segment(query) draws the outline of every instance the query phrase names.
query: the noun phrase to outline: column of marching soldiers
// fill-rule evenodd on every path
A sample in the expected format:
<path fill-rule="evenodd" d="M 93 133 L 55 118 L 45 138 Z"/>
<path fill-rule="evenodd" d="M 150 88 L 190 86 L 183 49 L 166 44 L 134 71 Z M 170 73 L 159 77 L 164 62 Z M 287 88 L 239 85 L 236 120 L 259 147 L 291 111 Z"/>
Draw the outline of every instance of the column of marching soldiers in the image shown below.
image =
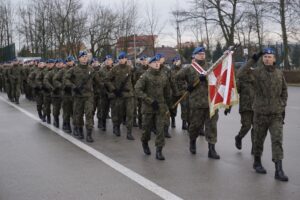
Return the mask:
<path fill-rule="evenodd" d="M 208 88 L 206 76 L 197 72 L 191 65 L 182 68 L 180 58 L 175 57 L 171 67 L 165 66 L 165 58 L 163 54 L 157 54 L 153 57 L 141 56 L 134 67 L 125 52 L 120 52 L 115 62 L 111 55 L 107 55 L 102 63 L 96 58 L 90 60 L 86 51 L 79 51 L 77 62 L 73 56 L 69 56 L 65 59 L 32 60 L 22 63 L 15 59 L 0 65 L 0 90 L 7 93 L 8 99 L 12 102 L 19 104 L 20 94 L 24 94 L 28 100 L 35 101 L 39 118 L 44 122 L 50 124 L 53 120 L 53 126 L 60 128 L 60 114 L 62 109 L 62 127 L 63 131 L 80 139 L 86 138 L 86 142 L 93 142 L 92 131 L 94 127 L 94 119 L 95 113 L 98 120 L 98 128 L 105 132 L 107 128 L 106 124 L 110 112 L 113 126 L 113 133 L 117 136 L 121 135 L 120 125 L 125 124 L 127 131 L 127 140 L 134 140 L 132 133 L 132 127 L 138 127 L 143 131 L 141 139 L 143 151 L 146 155 L 150 155 L 151 151 L 148 143 L 153 132 L 156 136 L 155 142 L 156 150 L 156 159 L 165 160 L 162 150 L 165 145 L 165 138 L 171 138 L 169 131 L 169 125 L 174 129 L 177 107 L 172 106 L 187 90 L 190 94 L 180 102 L 181 110 L 182 130 L 188 130 L 190 139 L 189 148 L 191 154 L 196 154 L 196 140 L 198 136 L 205 136 L 208 143 L 208 157 L 212 159 L 221 159 L 215 148 L 217 141 L 217 123 L 219 116 L 218 111 L 211 119 L 209 115 Z M 284 173 L 282 169 L 283 150 L 282 145 L 282 131 L 287 95 L 287 87 L 282 72 L 275 67 L 275 53 L 273 49 L 267 48 L 261 52 L 254 54 L 250 60 L 237 72 L 237 87 L 240 97 L 240 105 L 239 110 L 242 126 L 235 139 L 236 148 L 242 149 L 242 140 L 251 128 L 252 149 L 250 153 L 254 155 L 254 162 L 253 167 L 257 173 L 263 174 L 267 173 L 261 162 L 264 142 L 268 129 L 271 135 L 272 149 L 272 160 L 275 164 L 275 179 L 282 181 L 288 181 L 288 177 Z M 205 47 L 196 47 L 192 55 L 192 60 L 205 70 L 209 68 L 205 55 Z M 229 114 L 231 109 L 225 109 L 225 115 Z M 86 129 L 86 137 L 83 130 L 84 124 Z M 255 69 L 251 68 L 257 65 Z"/>

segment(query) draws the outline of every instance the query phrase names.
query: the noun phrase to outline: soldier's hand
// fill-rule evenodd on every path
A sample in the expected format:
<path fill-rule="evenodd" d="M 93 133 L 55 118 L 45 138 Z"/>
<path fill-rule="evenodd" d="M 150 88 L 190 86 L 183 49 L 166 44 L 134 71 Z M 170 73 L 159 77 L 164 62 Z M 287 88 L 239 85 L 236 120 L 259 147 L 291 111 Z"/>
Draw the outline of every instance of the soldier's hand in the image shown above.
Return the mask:
<path fill-rule="evenodd" d="M 205 82 L 206 80 L 206 76 L 204 74 L 200 74 L 199 76 L 199 80 L 202 82 Z"/>
<path fill-rule="evenodd" d="M 224 113 L 227 117 L 227 113 L 228 115 L 231 111 L 231 105 L 230 107 L 225 109 L 224 112 Z"/>
<path fill-rule="evenodd" d="M 154 100 L 151 105 L 154 111 L 160 110 L 159 109 L 159 105 L 157 101 L 158 100 Z"/>
<path fill-rule="evenodd" d="M 263 54 L 263 52 L 261 52 L 253 54 L 252 58 L 256 63 L 259 59 Z"/>
<path fill-rule="evenodd" d="M 189 86 L 188 84 L 187 91 L 191 93 L 194 89 L 194 87 L 191 83 Z"/>

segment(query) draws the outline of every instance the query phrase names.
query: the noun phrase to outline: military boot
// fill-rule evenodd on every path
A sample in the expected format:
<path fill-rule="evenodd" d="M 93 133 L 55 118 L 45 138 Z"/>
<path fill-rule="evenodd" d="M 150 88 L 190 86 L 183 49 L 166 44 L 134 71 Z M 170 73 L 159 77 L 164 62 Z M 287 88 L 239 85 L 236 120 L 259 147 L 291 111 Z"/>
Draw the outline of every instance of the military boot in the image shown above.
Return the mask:
<path fill-rule="evenodd" d="M 254 162 L 253 167 L 257 173 L 261 174 L 265 174 L 267 173 L 264 167 L 262 166 L 261 161 L 261 157 L 259 156 L 255 156 L 254 158 Z"/>
<path fill-rule="evenodd" d="M 103 125 L 102 120 L 98 120 L 98 128 L 101 129 L 103 128 Z"/>
<path fill-rule="evenodd" d="M 54 116 L 54 122 L 53 123 L 56 128 L 59 128 L 59 117 L 58 116 Z"/>
<path fill-rule="evenodd" d="M 127 139 L 130 140 L 135 140 L 135 139 L 132 135 L 132 131 L 131 130 L 127 130 Z"/>
<path fill-rule="evenodd" d="M 182 130 L 187 130 L 188 128 L 187 123 L 184 119 L 182 122 Z"/>
<path fill-rule="evenodd" d="M 174 128 L 176 127 L 176 124 L 175 117 L 171 117 L 171 127 Z"/>
<path fill-rule="evenodd" d="M 237 149 L 241 150 L 242 148 L 242 138 L 238 135 L 236 136 L 235 137 L 235 145 Z"/>
<path fill-rule="evenodd" d="M 106 119 L 102 119 L 102 131 L 106 131 Z"/>
<path fill-rule="evenodd" d="M 51 116 L 50 115 L 51 114 L 47 115 L 47 123 L 50 124 L 51 124 Z"/>
<path fill-rule="evenodd" d="M 39 118 L 43 121 L 43 115 L 41 110 L 38 110 L 38 114 Z"/>
<path fill-rule="evenodd" d="M 280 161 L 276 161 L 275 164 L 275 171 L 276 169 L 275 174 L 275 179 L 280 181 L 284 181 L 285 182 L 289 180 L 287 176 L 285 174 L 282 168 L 282 160 L 278 160 Z"/>
<path fill-rule="evenodd" d="M 79 128 L 75 126 L 74 128 L 73 135 L 76 137 L 80 136 L 79 135 Z"/>
<path fill-rule="evenodd" d="M 191 140 L 190 138 L 190 151 L 192 154 L 196 154 L 196 140 Z"/>
<path fill-rule="evenodd" d="M 165 160 L 165 158 L 162 153 L 162 147 L 157 147 L 156 150 L 156 159 L 159 160 Z"/>
<path fill-rule="evenodd" d="M 220 157 L 217 153 L 215 149 L 215 144 L 212 144 L 208 143 L 208 147 L 209 149 L 208 153 L 208 157 L 214 159 L 220 159 Z"/>
<path fill-rule="evenodd" d="M 134 116 L 133 123 L 133 127 L 138 127 L 138 124 L 136 118 Z"/>
<path fill-rule="evenodd" d="M 92 129 L 87 129 L 86 132 L 87 130 L 86 142 L 93 143 L 91 142 L 95 142 L 94 141 L 92 137 Z"/>
<path fill-rule="evenodd" d="M 151 152 L 149 147 L 148 142 L 142 142 L 142 144 L 143 150 L 146 155 L 151 155 Z"/>
<path fill-rule="evenodd" d="M 166 138 L 171 138 L 171 136 L 168 131 L 168 126 L 164 126 L 164 134 Z"/>
<path fill-rule="evenodd" d="M 63 122 L 62 129 L 65 133 L 67 126 L 67 124 L 64 120 Z"/>
<path fill-rule="evenodd" d="M 71 134 L 69 133 L 73 133 L 72 132 L 71 126 L 69 121 L 68 123 L 67 121 L 66 126 L 65 132 Z"/>
<path fill-rule="evenodd" d="M 117 136 L 119 137 L 121 135 L 120 130 L 120 125 L 114 125 L 113 128 L 113 133 Z"/>
<path fill-rule="evenodd" d="M 84 139 L 83 128 L 84 127 L 79 127 L 78 130 L 79 130 L 78 133 L 79 131 L 78 139 L 81 139 L 79 140 Z"/>
<path fill-rule="evenodd" d="M 19 104 L 19 98 L 15 98 L 15 103 L 18 104 Z"/>
<path fill-rule="evenodd" d="M 46 115 L 43 115 L 41 120 L 43 121 L 41 122 L 46 122 Z"/>

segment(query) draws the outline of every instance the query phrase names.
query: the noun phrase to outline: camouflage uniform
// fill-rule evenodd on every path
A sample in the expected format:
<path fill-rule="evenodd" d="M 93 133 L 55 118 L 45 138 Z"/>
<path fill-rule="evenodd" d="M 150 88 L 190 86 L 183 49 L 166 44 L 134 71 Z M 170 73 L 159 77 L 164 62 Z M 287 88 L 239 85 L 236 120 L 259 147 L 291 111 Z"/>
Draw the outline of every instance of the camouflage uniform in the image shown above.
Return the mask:
<path fill-rule="evenodd" d="M 120 136 L 120 126 L 124 118 L 124 111 L 126 116 L 127 138 L 132 137 L 131 133 L 132 133 L 133 120 L 134 102 L 134 94 L 132 80 L 133 71 L 132 67 L 126 64 L 118 64 L 112 68 L 108 75 L 108 79 L 106 83 L 110 93 L 111 102 L 112 110 L 112 119 L 114 127 L 114 133 L 118 136 Z"/>
<path fill-rule="evenodd" d="M 217 141 L 217 123 L 219 116 L 217 110 L 214 116 L 211 119 L 209 114 L 208 91 L 208 87 L 206 79 L 204 82 L 202 81 L 193 88 L 189 95 L 189 119 L 190 123 L 189 126 L 190 146 L 190 150 L 192 154 L 196 153 L 196 146 L 195 142 L 200 133 L 202 127 L 205 126 L 206 139 L 209 145 L 209 151 L 208 155 L 210 158 L 219 159 L 219 155 L 215 151 L 214 146 Z M 190 65 L 182 69 L 174 76 L 178 81 L 183 80 L 187 82 L 188 86 L 192 86 L 199 78 L 199 73 Z M 198 63 L 204 70 L 208 70 L 208 64 L 202 61 Z"/>
<path fill-rule="evenodd" d="M 156 138 L 155 145 L 162 148 L 165 144 L 164 130 L 165 122 L 165 117 L 170 105 L 170 86 L 169 81 L 167 77 L 163 71 L 150 68 L 150 69 L 145 72 L 136 83 L 135 89 L 138 99 L 139 97 L 142 101 L 143 125 L 143 134 L 141 139 L 142 143 L 146 143 L 150 140 L 151 134 L 151 130 L 154 124 L 156 128 L 157 133 Z M 158 110 L 154 110 L 151 104 L 154 102 L 155 99 L 158 102 L 159 108 Z"/>
<path fill-rule="evenodd" d="M 100 112 L 101 108 L 101 97 L 100 92 L 101 94 L 101 88 L 99 84 L 100 83 L 94 83 L 98 85 L 94 85 L 95 90 L 94 91 L 94 107 L 93 114 L 94 116 L 97 110 L 98 127 L 99 128 L 100 128 L 102 123 L 101 122 L 101 116 Z M 99 73 L 100 67 L 101 66 L 94 66 L 93 68 L 95 72 L 95 73 Z"/>
<path fill-rule="evenodd" d="M 181 96 L 185 93 L 187 86 L 186 82 L 183 80 L 179 80 L 175 79 L 175 75 L 179 72 L 182 67 L 181 65 L 179 66 L 174 65 L 171 70 L 171 80 L 172 86 L 173 84 L 175 88 L 175 92 L 172 93 L 172 106 L 176 103 Z M 188 106 L 187 98 L 186 98 L 180 102 L 181 108 L 181 118 L 183 121 L 183 129 L 186 128 L 184 124 L 188 121 L 188 110 L 187 106 Z M 174 108 L 173 108 L 170 110 L 172 121 L 174 120 L 175 122 L 175 118 L 177 114 L 177 106 Z"/>
<path fill-rule="evenodd" d="M 59 84 L 54 84 L 53 77 L 54 79 L 55 74 L 57 74 L 58 73 L 60 69 L 56 67 L 54 68 L 48 72 L 44 78 L 44 84 L 47 89 L 47 90 L 51 91 L 51 95 L 52 111 L 53 116 L 54 120 L 54 126 L 58 128 L 59 126 L 59 118 L 61 106 L 61 100 L 62 102 L 61 96 L 62 98 L 62 92 L 61 88 Z"/>
<path fill-rule="evenodd" d="M 82 128 L 84 124 L 83 118 L 85 114 L 85 125 L 87 132 L 87 141 L 92 143 L 93 139 L 91 137 L 92 131 L 94 124 L 93 115 L 94 103 L 93 105 L 94 97 L 94 88 L 95 82 L 100 83 L 99 76 L 95 73 L 94 69 L 86 65 L 80 64 L 76 66 L 69 69 L 66 73 L 64 77 L 64 81 L 65 87 L 72 88 L 73 90 L 73 102 L 74 100 L 73 109 L 73 123 L 75 127 L 74 132 L 75 137 L 78 135 L 80 139 L 84 139 L 83 132 Z M 91 138 L 91 141 L 88 141 L 88 138 Z"/>
<path fill-rule="evenodd" d="M 8 98 L 10 101 L 14 101 L 12 97 L 12 93 L 10 81 L 11 80 L 10 77 L 10 73 L 12 66 L 8 64 L 6 64 L 4 69 L 4 73 L 3 73 L 5 81 L 5 90 L 7 94 Z"/>
<path fill-rule="evenodd" d="M 276 66 L 265 66 L 263 65 L 258 67 L 253 70 L 254 84 L 254 98 L 253 105 L 254 117 L 253 121 L 254 137 L 254 155 L 259 157 L 262 155 L 264 142 L 269 129 L 271 135 L 272 151 L 272 160 L 276 162 L 283 159 L 282 137 L 283 123 L 283 114 L 285 110 L 288 95 L 286 82 L 283 75 L 282 71 L 276 69 Z M 250 59 L 246 65 L 240 69 L 239 76 L 244 75 L 254 63 L 254 59 Z"/>
<path fill-rule="evenodd" d="M 64 83 L 64 77 L 66 73 L 71 67 L 66 67 L 61 69 L 54 75 L 53 79 L 53 83 L 54 87 L 59 88 L 61 88 L 60 89 L 62 93 L 62 100 L 61 105 L 62 103 L 63 117 L 63 130 L 68 133 L 69 133 L 73 132 L 71 130 L 70 119 L 73 113 L 73 104 L 72 89 L 71 87 L 67 87 Z"/>
<path fill-rule="evenodd" d="M 39 88 L 42 88 L 43 92 L 43 113 L 47 119 L 47 123 L 50 124 L 51 122 L 51 105 L 52 101 L 51 96 L 51 90 L 46 87 L 45 82 L 45 78 L 49 72 L 50 73 L 53 69 L 54 68 L 50 68 L 46 67 L 46 68 L 42 70 L 42 72 L 38 74 L 36 78 L 37 80 L 37 84 Z"/>

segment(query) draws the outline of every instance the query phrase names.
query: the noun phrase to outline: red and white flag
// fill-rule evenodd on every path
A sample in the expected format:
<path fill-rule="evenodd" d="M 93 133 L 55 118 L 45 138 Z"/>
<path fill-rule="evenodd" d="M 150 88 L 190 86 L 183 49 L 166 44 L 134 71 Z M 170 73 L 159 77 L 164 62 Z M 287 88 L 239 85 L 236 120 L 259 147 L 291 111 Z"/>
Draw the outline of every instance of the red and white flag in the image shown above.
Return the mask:
<path fill-rule="evenodd" d="M 210 118 L 214 115 L 216 110 L 221 107 L 230 108 L 228 107 L 238 103 L 238 93 L 237 93 L 235 80 L 234 73 L 234 67 L 232 61 L 232 56 L 233 52 L 229 52 L 228 54 L 223 61 L 219 64 L 217 66 L 212 72 L 208 74 L 207 79 L 208 77 L 208 89 L 209 93 L 208 98 L 209 98 Z"/>

